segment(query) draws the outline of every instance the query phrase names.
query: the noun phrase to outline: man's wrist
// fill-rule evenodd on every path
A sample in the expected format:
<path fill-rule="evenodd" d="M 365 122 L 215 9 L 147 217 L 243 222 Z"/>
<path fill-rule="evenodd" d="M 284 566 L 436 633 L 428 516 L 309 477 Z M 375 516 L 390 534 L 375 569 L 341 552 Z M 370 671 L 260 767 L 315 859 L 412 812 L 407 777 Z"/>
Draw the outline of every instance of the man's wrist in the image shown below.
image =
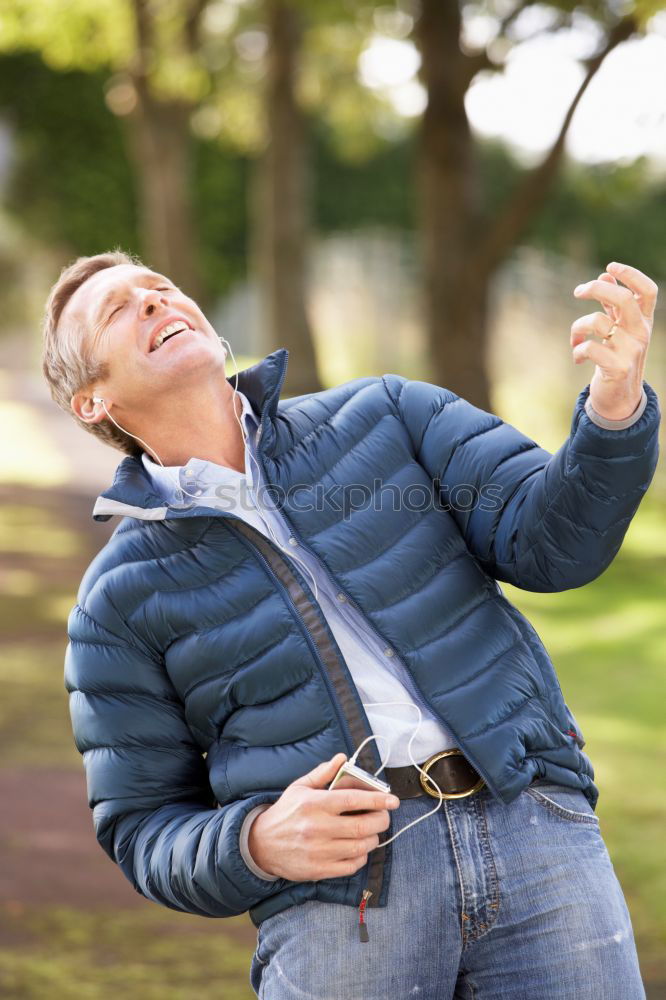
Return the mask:
<path fill-rule="evenodd" d="M 271 803 L 263 803 L 250 810 L 246 816 L 241 827 L 239 841 L 239 849 L 244 862 L 253 874 L 259 878 L 269 881 L 277 881 L 278 877 L 267 872 L 260 867 L 253 858 L 250 848 L 250 836 L 251 828 L 259 815 L 271 806 Z"/>
<path fill-rule="evenodd" d="M 617 419 L 605 416 L 597 412 L 592 405 L 589 394 L 585 402 L 585 411 L 592 422 L 605 429 L 614 430 L 624 429 L 632 425 L 641 417 L 647 404 L 647 395 L 644 387 L 642 387 L 639 401 L 634 411 L 627 416 Z"/>

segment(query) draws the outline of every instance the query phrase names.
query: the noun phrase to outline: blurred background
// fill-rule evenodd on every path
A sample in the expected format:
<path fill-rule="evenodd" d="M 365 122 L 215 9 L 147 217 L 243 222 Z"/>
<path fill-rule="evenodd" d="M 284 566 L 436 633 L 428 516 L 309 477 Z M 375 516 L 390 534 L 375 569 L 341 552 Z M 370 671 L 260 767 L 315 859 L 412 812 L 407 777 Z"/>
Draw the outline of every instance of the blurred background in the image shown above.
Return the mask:
<path fill-rule="evenodd" d="M 576 3 L 315 0 L 3 0 L 0 10 L 0 582 L 0 994 L 14 998 L 132 998 L 240 1000 L 253 997 L 247 976 L 256 933 L 248 917 L 213 921 L 165 910 L 139 897 L 95 842 L 80 757 L 73 745 L 62 677 L 67 623 L 82 573 L 118 523 L 95 524 L 90 510 L 124 456 L 84 432 L 52 402 L 40 371 L 40 327 L 45 298 L 62 268 L 76 258 L 118 247 L 135 252 L 197 300 L 244 368 L 281 345 L 291 350 L 285 397 L 369 374 L 395 372 L 447 386 L 555 451 L 569 434 L 574 404 L 594 370 L 572 362 L 568 335 L 574 318 L 601 306 L 573 299 L 574 285 L 597 277 L 611 260 L 631 263 L 662 284 L 666 276 L 666 10 L 657 0 Z M 504 589 L 532 621 L 554 659 L 568 703 L 582 725 L 601 792 L 597 815 L 630 907 L 649 998 L 666 998 L 666 879 L 663 850 L 666 809 L 665 657 L 666 481 L 662 463 L 612 567 L 583 589 L 547 595 Z M 664 401 L 666 309 L 659 307 L 645 377 Z"/>

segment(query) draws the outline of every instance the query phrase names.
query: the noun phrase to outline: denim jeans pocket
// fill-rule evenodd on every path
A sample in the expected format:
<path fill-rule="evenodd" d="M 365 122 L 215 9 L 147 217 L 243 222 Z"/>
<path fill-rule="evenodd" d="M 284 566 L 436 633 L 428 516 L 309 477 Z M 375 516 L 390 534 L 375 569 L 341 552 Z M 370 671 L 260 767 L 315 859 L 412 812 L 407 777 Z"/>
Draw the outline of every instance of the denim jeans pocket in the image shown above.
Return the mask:
<path fill-rule="evenodd" d="M 555 816 L 566 821 L 599 825 L 599 820 L 582 790 L 568 787 L 551 782 L 537 781 L 527 787 L 526 792 L 538 803 Z"/>

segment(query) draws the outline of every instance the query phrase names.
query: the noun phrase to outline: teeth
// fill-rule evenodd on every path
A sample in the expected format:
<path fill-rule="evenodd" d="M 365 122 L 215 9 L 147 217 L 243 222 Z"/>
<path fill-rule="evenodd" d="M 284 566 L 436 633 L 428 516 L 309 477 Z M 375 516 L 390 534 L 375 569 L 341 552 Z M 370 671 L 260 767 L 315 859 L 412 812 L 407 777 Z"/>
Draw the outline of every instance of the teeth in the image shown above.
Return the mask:
<path fill-rule="evenodd" d="M 182 321 L 176 321 L 167 325 L 159 334 L 154 343 L 152 350 L 155 350 L 160 347 L 165 339 L 170 335 L 188 328 Z"/>

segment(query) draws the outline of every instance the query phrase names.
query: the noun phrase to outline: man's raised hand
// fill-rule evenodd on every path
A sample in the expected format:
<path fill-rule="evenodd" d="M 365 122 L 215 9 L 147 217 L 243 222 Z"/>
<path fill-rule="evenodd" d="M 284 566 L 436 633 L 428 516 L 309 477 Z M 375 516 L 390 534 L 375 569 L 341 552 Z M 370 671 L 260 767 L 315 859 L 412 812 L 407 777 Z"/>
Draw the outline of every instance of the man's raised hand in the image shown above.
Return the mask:
<path fill-rule="evenodd" d="M 576 287 L 573 294 L 578 298 L 598 299 L 605 310 L 581 317 L 572 324 L 570 340 L 576 365 L 587 359 L 595 362 L 596 367 L 590 383 L 589 399 L 594 410 L 605 418 L 618 420 L 630 416 L 641 400 L 643 376 L 653 323 L 658 287 L 654 281 L 637 269 L 628 265 L 612 262 L 598 278 Z M 612 329 L 612 337 L 601 342 L 589 338 L 591 334 L 605 339 Z"/>

